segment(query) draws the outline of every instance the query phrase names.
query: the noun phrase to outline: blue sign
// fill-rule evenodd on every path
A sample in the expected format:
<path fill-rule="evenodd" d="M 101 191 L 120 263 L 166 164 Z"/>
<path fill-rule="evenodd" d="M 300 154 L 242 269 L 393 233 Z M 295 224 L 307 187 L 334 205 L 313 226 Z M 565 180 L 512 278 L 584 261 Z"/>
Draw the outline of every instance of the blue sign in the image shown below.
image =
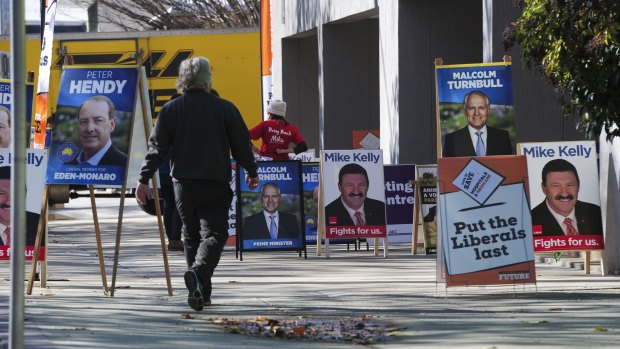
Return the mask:
<path fill-rule="evenodd" d="M 63 69 L 59 90 L 58 103 L 54 120 L 49 162 L 46 177 L 47 184 L 72 184 L 93 185 L 107 187 L 119 187 L 124 184 L 127 164 L 137 87 L 138 70 L 134 67 L 71 67 Z"/>
<path fill-rule="evenodd" d="M 302 184 L 301 161 L 281 161 L 279 162 L 259 162 L 257 170 L 261 185 L 251 191 L 245 182 L 246 172 L 244 168 L 238 165 L 239 170 L 238 179 L 238 194 L 240 225 L 238 236 L 241 240 L 242 251 L 255 250 L 301 250 L 305 248 L 305 244 L 303 224 L 304 218 L 302 206 Z"/>

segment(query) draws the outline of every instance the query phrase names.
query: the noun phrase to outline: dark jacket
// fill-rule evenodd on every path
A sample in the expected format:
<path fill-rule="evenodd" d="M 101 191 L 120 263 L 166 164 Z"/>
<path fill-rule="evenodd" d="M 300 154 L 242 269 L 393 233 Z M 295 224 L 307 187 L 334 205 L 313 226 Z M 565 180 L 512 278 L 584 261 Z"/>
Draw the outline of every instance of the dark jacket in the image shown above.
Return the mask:
<path fill-rule="evenodd" d="M 471 136 L 469 132 L 468 126 L 446 135 L 443 150 L 443 157 L 453 157 L 476 156 L 475 149 L 473 145 Z M 499 155 L 512 155 L 512 148 L 508 132 L 501 129 L 490 127 L 487 124 L 487 129 L 486 156 Z"/>
<path fill-rule="evenodd" d="M 341 197 L 339 197 L 325 207 L 326 222 L 328 225 L 347 226 L 354 226 L 355 224 L 342 202 Z M 364 202 L 364 213 L 366 225 L 382 226 L 386 226 L 385 211 L 385 204 L 380 201 L 368 198 L 366 198 Z M 333 225 L 329 222 L 333 222 L 333 218 L 337 219 Z"/>
<path fill-rule="evenodd" d="M 239 164 L 245 168 L 250 176 L 256 177 L 256 164 L 251 149 L 248 129 L 237 108 L 230 102 L 215 96 L 203 90 L 192 90 L 179 97 L 166 103 L 160 111 L 149 139 L 149 148 L 140 172 L 140 182 L 146 184 L 170 152 L 171 147 L 175 147 L 171 155 L 171 177 L 179 181 L 214 181 L 229 182 L 231 178 L 230 153 Z"/>
<path fill-rule="evenodd" d="M 601 211 L 599 206 L 594 204 L 578 201 L 576 202 L 575 209 L 575 215 L 577 222 L 577 228 L 580 235 L 599 235 L 603 234 Z M 542 235 L 534 235 L 537 236 L 563 236 L 565 235 L 560 225 L 547 207 L 546 200 L 545 200 L 531 211 L 532 215 L 532 225 L 542 225 Z"/>
<path fill-rule="evenodd" d="M 98 165 L 110 165 L 123 166 L 127 166 L 127 155 L 112 145 L 104 155 L 101 159 Z"/>
<path fill-rule="evenodd" d="M 259 212 L 259 213 L 246 217 L 243 223 L 243 230 L 242 232 L 244 240 L 263 239 L 271 239 L 268 226 L 263 211 Z M 278 226 L 278 230 L 277 239 L 297 239 L 301 238 L 299 231 L 299 224 L 295 215 L 285 213 L 280 211 L 278 214 L 279 215 Z"/>

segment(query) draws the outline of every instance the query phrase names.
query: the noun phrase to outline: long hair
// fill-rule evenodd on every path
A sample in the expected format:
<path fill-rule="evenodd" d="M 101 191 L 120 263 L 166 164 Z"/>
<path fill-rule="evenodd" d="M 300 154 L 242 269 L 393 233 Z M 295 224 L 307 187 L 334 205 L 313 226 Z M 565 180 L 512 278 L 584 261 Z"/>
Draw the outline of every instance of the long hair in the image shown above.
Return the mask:
<path fill-rule="evenodd" d="M 179 75 L 176 84 L 177 90 L 184 93 L 192 89 L 201 89 L 207 91 L 211 90 L 211 82 L 212 73 L 210 64 L 207 58 L 199 56 L 200 57 L 195 57 L 184 60 L 180 65 L 179 70 Z"/>

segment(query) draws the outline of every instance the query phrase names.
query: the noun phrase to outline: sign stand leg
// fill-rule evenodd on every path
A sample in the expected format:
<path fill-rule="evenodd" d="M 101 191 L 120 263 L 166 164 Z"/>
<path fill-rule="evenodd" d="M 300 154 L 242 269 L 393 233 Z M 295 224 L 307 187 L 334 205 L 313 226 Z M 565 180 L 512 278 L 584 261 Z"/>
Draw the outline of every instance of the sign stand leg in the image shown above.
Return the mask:
<path fill-rule="evenodd" d="M 97 247 L 101 277 L 102 277 L 102 283 L 103 287 L 104 295 L 108 295 L 109 291 L 107 285 L 106 271 L 101 240 L 100 229 L 99 225 L 95 199 L 94 193 L 94 189 L 93 185 L 88 185 L 89 191 L 94 224 Z"/>
<path fill-rule="evenodd" d="M 33 252 L 31 264 L 31 268 L 29 276 L 27 290 L 26 294 L 31 296 L 36 271 L 36 267 L 38 260 L 39 253 L 42 239 L 43 231 L 44 220 L 47 215 L 47 203 L 49 191 L 49 188 L 46 184 L 44 191 L 41 207 L 41 214 L 39 219 L 35 241 L 34 251 Z M 43 276 L 40 276 L 40 279 L 43 280 Z"/>
<path fill-rule="evenodd" d="M 142 53 L 137 58 L 138 65 L 142 67 L 139 71 L 139 79 L 138 88 L 140 101 L 143 112 L 142 114 L 144 133 L 146 136 L 147 148 L 148 150 L 148 138 L 150 134 L 150 126 L 152 122 L 150 118 L 150 113 L 146 112 L 151 106 L 147 105 L 146 98 L 148 91 L 146 79 L 146 72 L 144 66 L 142 66 Z M 153 176 L 152 180 L 154 191 L 154 196 L 159 229 L 163 260 L 167 286 L 168 295 L 172 297 L 172 291 L 169 268 L 164 234 L 164 230 L 162 221 L 161 208 L 159 204 L 158 183 L 157 177 Z M 115 272 L 116 270 L 116 260 L 115 262 Z M 118 233 L 120 237 L 120 230 Z"/>
<path fill-rule="evenodd" d="M 110 296 L 113 297 L 114 295 L 116 279 L 118 266 L 118 260 L 120 249 L 120 241 L 122 230 L 122 222 L 124 207 L 124 201 L 125 197 L 126 185 L 124 184 L 122 188 L 120 201 L 119 212 L 118 216 L 117 229 L 115 243 L 115 249 L 113 263 L 113 271 L 111 285 Z"/>
<path fill-rule="evenodd" d="M 374 256 L 378 256 L 379 254 L 379 245 L 378 247 L 379 242 L 379 238 L 374 238 L 374 243 L 373 250 Z M 384 246 L 384 251 L 385 249 L 385 245 Z M 385 240 L 384 243 L 385 244 Z"/>
<path fill-rule="evenodd" d="M 170 275 L 166 246 L 165 240 L 163 223 L 160 203 L 159 198 L 158 190 L 154 189 L 154 195 L 155 205 L 158 223 L 160 241 L 163 259 L 164 265 L 164 269 L 166 280 L 168 296 L 172 296 L 172 289 Z M 158 187 L 158 181 L 156 176 L 152 177 L 153 188 L 159 188 Z"/>
<path fill-rule="evenodd" d="M 387 258 L 389 254 L 388 245 L 388 239 L 387 235 L 384 239 L 383 237 L 384 243 L 384 250 L 383 248 L 384 254 L 384 258 Z"/>
<path fill-rule="evenodd" d="M 585 274 L 589 275 L 590 273 L 591 252 L 592 251 L 585 251 L 584 260 L 584 266 Z"/>
<path fill-rule="evenodd" d="M 414 216 L 413 227 L 414 225 L 412 240 L 412 254 L 417 255 L 418 240 L 420 212 L 422 208 L 421 209 L 420 194 L 421 192 L 417 180 L 415 184 L 416 188 L 414 203 Z"/>

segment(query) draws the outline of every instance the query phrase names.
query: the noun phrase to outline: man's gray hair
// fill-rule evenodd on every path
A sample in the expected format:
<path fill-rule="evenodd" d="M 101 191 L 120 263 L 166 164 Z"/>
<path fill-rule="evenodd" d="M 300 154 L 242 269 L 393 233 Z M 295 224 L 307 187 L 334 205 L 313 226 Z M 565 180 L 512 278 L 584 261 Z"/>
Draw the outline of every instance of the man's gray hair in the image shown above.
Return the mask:
<path fill-rule="evenodd" d="M 178 91 L 184 93 L 192 89 L 200 89 L 208 91 L 211 89 L 211 81 L 212 73 L 210 63 L 207 58 L 198 56 L 200 57 L 195 57 L 184 60 L 180 65 L 179 70 L 179 74 L 176 85 Z"/>

